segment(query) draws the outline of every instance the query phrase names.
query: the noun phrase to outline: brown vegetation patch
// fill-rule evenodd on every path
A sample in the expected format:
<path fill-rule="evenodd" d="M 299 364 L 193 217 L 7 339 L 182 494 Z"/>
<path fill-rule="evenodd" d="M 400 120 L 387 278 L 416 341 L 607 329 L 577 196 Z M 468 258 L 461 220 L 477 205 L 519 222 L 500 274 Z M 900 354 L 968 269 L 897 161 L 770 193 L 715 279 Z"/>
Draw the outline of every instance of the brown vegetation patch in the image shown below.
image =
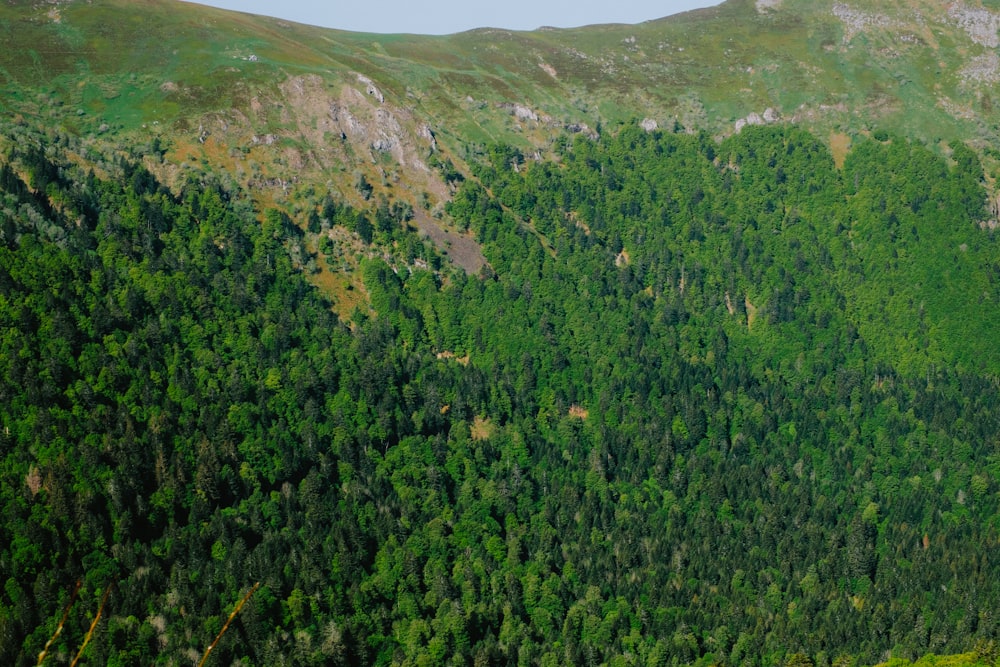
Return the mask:
<path fill-rule="evenodd" d="M 468 353 L 462 357 L 457 357 L 453 351 L 444 351 L 440 352 L 435 356 L 439 359 L 453 359 L 458 363 L 464 366 L 468 365 L 470 360 L 470 356 Z"/>
<path fill-rule="evenodd" d="M 480 441 L 488 439 L 493 433 L 494 427 L 490 420 L 477 415 L 470 430 L 472 438 L 475 440 Z"/>
<path fill-rule="evenodd" d="M 344 321 L 350 320 L 355 310 L 359 308 L 366 313 L 370 312 L 369 303 L 369 296 L 357 267 L 359 256 L 366 253 L 366 248 L 357 236 L 342 227 L 336 226 L 326 233 L 334 241 L 338 260 L 332 265 L 319 249 L 315 238 L 308 237 L 305 246 L 307 253 L 315 254 L 315 265 L 318 271 L 312 274 L 306 273 L 308 279 L 328 298 L 333 302 L 332 310 Z"/>
<path fill-rule="evenodd" d="M 829 137 L 831 152 L 837 169 L 841 169 L 851 146 L 851 139 L 847 134 L 834 132 Z"/>
<path fill-rule="evenodd" d="M 309 277 L 310 281 L 318 287 L 332 302 L 332 310 L 344 321 L 349 320 L 357 307 L 366 312 L 368 308 L 368 296 L 360 277 L 355 280 L 351 275 L 332 271 L 324 267 L 319 272 Z M 317 264 L 321 264 L 325 260 L 321 254 Z"/>
<path fill-rule="evenodd" d="M 39 492 L 42 486 L 42 481 L 39 469 L 35 466 L 31 466 L 25 480 L 25 481 L 33 497 Z"/>
<path fill-rule="evenodd" d="M 584 420 L 589 416 L 589 411 L 581 406 L 577 405 L 572 405 L 569 409 L 568 413 L 570 417 L 578 418 Z"/>
<path fill-rule="evenodd" d="M 752 328 L 752 325 L 757 315 L 758 308 L 750 301 L 748 295 L 745 298 L 745 304 L 747 315 L 747 323 L 748 329 Z"/>

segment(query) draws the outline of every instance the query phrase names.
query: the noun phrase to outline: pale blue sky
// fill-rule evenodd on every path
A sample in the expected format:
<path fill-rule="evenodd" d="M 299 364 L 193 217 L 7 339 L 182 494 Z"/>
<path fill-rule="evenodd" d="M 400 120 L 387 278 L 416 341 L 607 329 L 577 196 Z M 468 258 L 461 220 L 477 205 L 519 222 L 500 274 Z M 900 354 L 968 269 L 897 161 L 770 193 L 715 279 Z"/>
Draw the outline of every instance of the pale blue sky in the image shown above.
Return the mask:
<path fill-rule="evenodd" d="M 319 0 L 198 0 L 202 4 L 251 13 L 272 16 L 309 24 L 354 31 L 392 33 L 447 34 L 479 27 L 495 27 L 516 30 L 529 30 L 542 26 L 571 27 L 599 23 L 638 23 L 701 7 L 719 5 L 719 0 L 606 0 L 599 2 L 584 0 L 493 0 L 485 2 L 474 0 L 336 0 L 332 2 Z"/>

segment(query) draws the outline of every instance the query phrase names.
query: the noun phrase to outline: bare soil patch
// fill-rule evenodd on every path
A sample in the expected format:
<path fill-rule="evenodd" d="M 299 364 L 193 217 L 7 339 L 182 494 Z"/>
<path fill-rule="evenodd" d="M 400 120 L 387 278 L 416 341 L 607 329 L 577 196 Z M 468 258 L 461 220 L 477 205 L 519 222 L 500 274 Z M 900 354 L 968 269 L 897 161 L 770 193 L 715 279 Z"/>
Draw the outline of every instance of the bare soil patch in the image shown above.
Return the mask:
<path fill-rule="evenodd" d="M 831 151 L 837 170 L 842 169 L 845 160 L 851 145 L 851 139 L 847 134 L 833 132 L 829 138 Z"/>
<path fill-rule="evenodd" d="M 438 221 L 431 217 L 421 210 L 416 210 L 412 223 L 420 232 L 431 240 L 433 244 L 457 265 L 470 274 L 476 275 L 488 263 L 478 244 L 470 235 L 447 229 Z"/>

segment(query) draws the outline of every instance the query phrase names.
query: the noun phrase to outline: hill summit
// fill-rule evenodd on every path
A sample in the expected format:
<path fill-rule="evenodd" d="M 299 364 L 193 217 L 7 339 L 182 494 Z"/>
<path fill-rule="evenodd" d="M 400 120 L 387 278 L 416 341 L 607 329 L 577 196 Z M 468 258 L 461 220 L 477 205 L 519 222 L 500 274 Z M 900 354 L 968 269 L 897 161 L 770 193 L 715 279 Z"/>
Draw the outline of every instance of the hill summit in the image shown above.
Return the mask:
<path fill-rule="evenodd" d="M 439 173 L 427 172 L 431 156 L 445 157 L 464 171 L 464 145 L 500 140 L 543 152 L 559 132 L 591 134 L 625 123 L 642 123 L 645 128 L 704 130 L 719 137 L 748 125 L 781 122 L 808 128 L 840 151 L 858 135 L 885 128 L 931 144 L 959 139 L 982 151 L 996 143 L 998 120 L 992 97 L 1000 72 L 997 54 L 1000 8 L 979 2 L 810 2 L 794 0 L 732 0 L 721 5 L 639 25 L 528 32 L 480 30 L 444 37 L 351 34 L 165 0 L 13 3 L 0 8 L 6 43 L 1 57 L 7 113 L 47 118 L 81 137 L 142 142 L 159 137 L 171 164 L 206 160 L 240 174 L 242 181 L 284 195 L 290 181 L 349 184 L 356 171 L 402 182 L 411 200 L 424 190 L 435 202 L 447 198 Z"/>

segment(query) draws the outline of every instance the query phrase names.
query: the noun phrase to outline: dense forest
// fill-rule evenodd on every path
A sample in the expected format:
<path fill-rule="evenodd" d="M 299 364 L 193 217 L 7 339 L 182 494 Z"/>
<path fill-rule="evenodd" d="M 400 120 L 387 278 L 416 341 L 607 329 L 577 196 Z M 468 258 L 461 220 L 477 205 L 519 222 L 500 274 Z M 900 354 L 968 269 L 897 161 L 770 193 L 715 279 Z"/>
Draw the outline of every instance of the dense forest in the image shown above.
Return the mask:
<path fill-rule="evenodd" d="M 300 222 L 277 210 L 260 211 L 226 178 L 203 173 L 170 191 L 135 159 L 95 153 L 60 135 L 18 139 L 0 166 L 0 664 L 33 665 L 49 640 L 48 663 L 107 665 L 196 663 L 247 593 L 252 592 L 206 664 L 844 665 L 972 650 L 981 664 L 994 664 L 1000 623 L 1000 358 L 992 349 L 1000 324 L 1000 247 L 989 228 L 980 160 L 961 143 L 937 151 L 896 137 L 860 138 L 841 166 L 814 136 L 790 126 L 749 127 L 720 143 L 705 135 L 622 128 L 598 140 L 563 137 L 541 161 L 506 146 L 484 146 L 448 207 L 450 217 L 477 237 L 490 264 L 477 276 L 450 270 L 385 204 L 358 212 L 324 194 Z M 361 243 L 393 249 L 364 256 L 360 265 L 372 308 L 342 322 L 308 279 L 308 250 L 333 225 L 347 227 Z"/>

